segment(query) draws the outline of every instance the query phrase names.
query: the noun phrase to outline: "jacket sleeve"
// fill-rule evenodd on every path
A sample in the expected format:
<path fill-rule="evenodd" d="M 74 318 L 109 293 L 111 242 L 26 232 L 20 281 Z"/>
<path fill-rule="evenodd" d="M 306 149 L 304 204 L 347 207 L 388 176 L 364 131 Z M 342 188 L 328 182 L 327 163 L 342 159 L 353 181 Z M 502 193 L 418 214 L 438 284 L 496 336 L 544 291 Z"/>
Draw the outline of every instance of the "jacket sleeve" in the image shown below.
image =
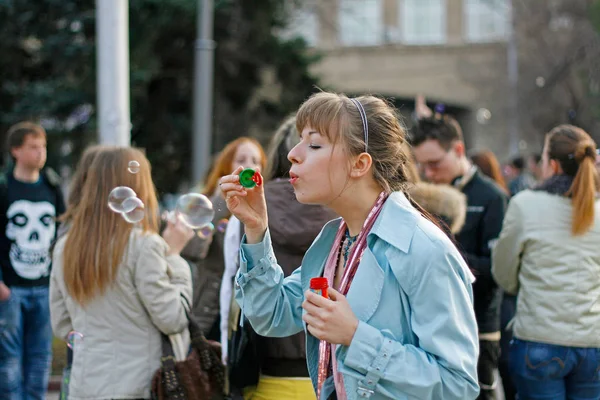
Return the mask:
<path fill-rule="evenodd" d="M 192 297 L 191 272 L 187 262 L 177 255 L 167 255 L 168 245 L 157 235 L 151 235 L 142 239 L 140 254 L 135 266 L 135 282 L 140 297 L 155 326 L 162 332 L 168 335 L 182 332 L 187 326 L 188 321 L 186 313 Z"/>
<path fill-rule="evenodd" d="M 236 277 L 235 296 L 244 316 L 248 318 L 253 328 L 259 335 L 271 337 L 284 337 L 293 335 L 303 330 L 302 313 L 302 304 L 304 297 L 301 282 L 301 266 L 285 279 L 283 271 L 277 263 L 271 244 L 270 234 L 268 229 L 261 243 L 250 245 L 244 244 L 245 238 L 243 239 L 240 252 L 240 267 Z"/>
<path fill-rule="evenodd" d="M 468 253 L 465 255 L 468 265 L 476 276 L 486 280 L 491 279 L 491 250 L 494 246 L 502 228 L 503 221 L 506 207 L 506 198 L 498 194 L 489 204 L 484 213 L 478 229 L 479 235 L 479 246 L 477 254 Z"/>
<path fill-rule="evenodd" d="M 61 289 L 61 286 L 58 279 L 63 279 L 58 277 L 57 268 L 53 268 L 51 274 L 49 291 L 50 313 L 52 330 L 55 336 L 64 340 L 66 340 L 69 332 L 73 330 L 72 322 L 66 306 L 65 296 Z"/>
<path fill-rule="evenodd" d="M 510 202 L 505 218 L 501 233 L 493 252 L 492 274 L 498 285 L 504 289 L 507 293 L 516 295 L 519 287 L 518 277 L 520 268 L 521 256 L 523 252 L 525 243 L 524 231 L 523 214 L 519 205 L 520 193 Z"/>
<path fill-rule="evenodd" d="M 409 301 L 412 311 L 410 318 L 413 333 L 416 337 L 415 343 L 401 343 L 389 335 L 361 320 L 349 347 L 341 346 L 340 358 L 344 357 L 343 373 L 353 375 L 359 382 L 359 390 L 384 394 L 386 398 L 399 398 L 459 400 L 475 399 L 479 391 L 477 376 L 478 342 L 477 326 L 472 304 L 473 298 L 471 283 L 473 279 L 464 262 L 456 250 L 440 250 L 446 245 L 437 246 L 438 251 L 428 251 L 428 256 L 418 257 L 411 255 L 410 263 L 399 257 L 409 257 L 406 253 L 395 258 L 388 257 L 390 265 Z M 404 266 L 412 264 L 410 270 Z"/>

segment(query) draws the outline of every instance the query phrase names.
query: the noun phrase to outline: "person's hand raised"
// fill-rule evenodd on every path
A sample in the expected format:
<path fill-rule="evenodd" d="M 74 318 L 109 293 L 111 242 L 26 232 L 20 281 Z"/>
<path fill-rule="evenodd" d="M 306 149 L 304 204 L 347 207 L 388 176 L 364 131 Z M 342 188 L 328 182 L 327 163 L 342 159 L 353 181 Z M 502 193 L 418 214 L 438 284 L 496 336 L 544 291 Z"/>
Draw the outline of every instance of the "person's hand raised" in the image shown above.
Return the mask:
<path fill-rule="evenodd" d="M 231 175 L 224 176 L 220 179 L 219 184 L 229 210 L 236 217 L 245 225 L 246 239 L 249 244 L 258 243 L 262 240 L 268 226 L 268 218 L 263 185 L 257 185 L 249 190 L 240 185 L 239 174 L 244 168 L 239 166 Z"/>
<path fill-rule="evenodd" d="M 169 254 L 175 254 L 179 255 L 184 248 L 194 235 L 194 231 L 183 223 L 184 222 L 176 214 L 174 218 L 166 218 L 167 226 L 163 232 L 162 236 L 169 246 Z"/>
<path fill-rule="evenodd" d="M 426 118 L 430 118 L 433 114 L 433 111 L 427 106 L 425 98 L 423 95 L 417 95 L 415 99 L 415 112 L 418 119 Z"/>

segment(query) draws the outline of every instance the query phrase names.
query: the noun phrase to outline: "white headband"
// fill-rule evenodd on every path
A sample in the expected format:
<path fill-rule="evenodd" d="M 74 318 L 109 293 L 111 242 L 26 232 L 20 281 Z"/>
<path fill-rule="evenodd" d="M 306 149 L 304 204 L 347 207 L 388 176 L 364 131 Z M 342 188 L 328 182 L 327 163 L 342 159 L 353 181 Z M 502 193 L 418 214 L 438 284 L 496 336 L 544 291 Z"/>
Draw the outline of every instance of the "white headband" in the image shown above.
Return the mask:
<path fill-rule="evenodd" d="M 357 99 L 353 98 L 349 99 L 354 103 L 358 110 L 362 121 L 363 127 L 365 146 L 365 152 L 368 152 L 368 123 L 366 113 L 363 106 Z"/>

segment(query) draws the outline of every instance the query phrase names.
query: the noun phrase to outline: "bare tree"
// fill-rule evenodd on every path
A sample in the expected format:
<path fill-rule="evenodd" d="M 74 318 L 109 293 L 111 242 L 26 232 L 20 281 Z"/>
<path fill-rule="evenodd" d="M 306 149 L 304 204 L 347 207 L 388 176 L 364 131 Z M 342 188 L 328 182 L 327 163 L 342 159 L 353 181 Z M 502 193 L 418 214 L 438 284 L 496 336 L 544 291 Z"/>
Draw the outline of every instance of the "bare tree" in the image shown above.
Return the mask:
<path fill-rule="evenodd" d="M 554 126 L 561 123 L 571 123 L 581 126 L 598 139 L 600 135 L 598 92 L 600 67 L 600 37 L 590 20 L 590 8 L 595 0 L 519 0 L 515 2 L 515 27 L 519 51 L 519 96 L 521 127 L 531 135 L 538 135 L 546 132 Z"/>

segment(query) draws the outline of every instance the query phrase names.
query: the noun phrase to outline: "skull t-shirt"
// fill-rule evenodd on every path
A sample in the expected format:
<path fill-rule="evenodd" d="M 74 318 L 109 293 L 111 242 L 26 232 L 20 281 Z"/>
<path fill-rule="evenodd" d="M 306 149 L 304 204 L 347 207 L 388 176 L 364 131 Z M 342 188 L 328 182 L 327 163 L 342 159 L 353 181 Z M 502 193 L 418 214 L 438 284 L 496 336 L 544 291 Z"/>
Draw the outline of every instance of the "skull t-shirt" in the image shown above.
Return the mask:
<path fill-rule="evenodd" d="M 56 232 L 57 197 L 56 192 L 41 176 L 37 183 L 28 183 L 19 181 L 9 175 L 7 191 L 6 225 L 0 233 L 0 262 L 2 266 L 2 279 L 9 286 L 40 286 L 48 284 L 51 262 L 49 251 Z"/>

